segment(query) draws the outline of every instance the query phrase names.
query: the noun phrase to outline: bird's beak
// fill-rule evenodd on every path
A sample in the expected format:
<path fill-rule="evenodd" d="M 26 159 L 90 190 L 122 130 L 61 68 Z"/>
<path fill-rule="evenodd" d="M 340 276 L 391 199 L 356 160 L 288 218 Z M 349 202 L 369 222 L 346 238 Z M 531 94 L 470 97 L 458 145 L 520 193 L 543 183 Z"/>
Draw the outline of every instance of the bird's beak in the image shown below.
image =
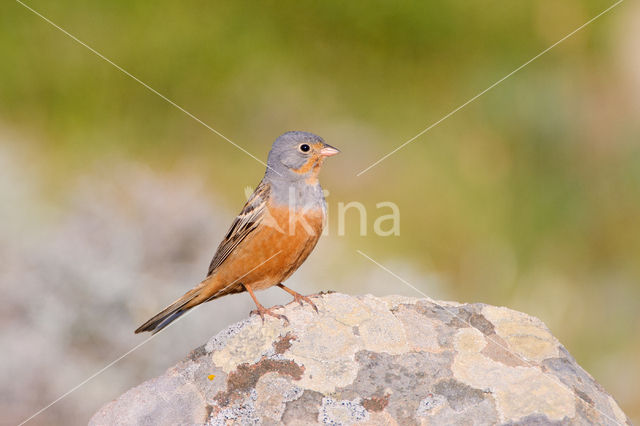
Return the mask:
<path fill-rule="evenodd" d="M 340 151 L 340 150 L 327 144 L 324 144 L 324 147 L 320 150 L 320 154 L 325 157 L 328 157 L 333 156 L 341 152 Z"/>

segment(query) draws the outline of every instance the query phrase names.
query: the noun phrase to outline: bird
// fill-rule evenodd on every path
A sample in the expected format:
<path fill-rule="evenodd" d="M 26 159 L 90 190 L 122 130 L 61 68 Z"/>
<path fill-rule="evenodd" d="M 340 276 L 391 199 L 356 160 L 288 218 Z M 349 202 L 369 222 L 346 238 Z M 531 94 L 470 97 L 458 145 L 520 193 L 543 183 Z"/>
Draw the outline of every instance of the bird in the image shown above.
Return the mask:
<path fill-rule="evenodd" d="M 156 333 L 197 305 L 228 295 L 247 291 L 257 306 L 251 314 L 259 314 L 263 322 L 266 314 L 289 323 L 287 317 L 273 311 L 280 306 L 265 308 L 255 296 L 255 291 L 277 286 L 292 295 L 296 303 L 306 302 L 318 311 L 316 306 L 311 299 L 285 286 L 283 282 L 293 274 L 308 257 L 316 245 L 322 232 L 326 218 L 327 210 L 323 189 L 320 185 L 318 176 L 325 159 L 337 154 L 341 151 L 326 143 L 321 137 L 309 132 L 299 131 L 289 131 L 279 136 L 274 142 L 268 155 L 265 175 L 233 222 L 217 249 L 208 269 L 206 277 L 196 286 L 136 329 L 135 333 L 149 332 Z"/>

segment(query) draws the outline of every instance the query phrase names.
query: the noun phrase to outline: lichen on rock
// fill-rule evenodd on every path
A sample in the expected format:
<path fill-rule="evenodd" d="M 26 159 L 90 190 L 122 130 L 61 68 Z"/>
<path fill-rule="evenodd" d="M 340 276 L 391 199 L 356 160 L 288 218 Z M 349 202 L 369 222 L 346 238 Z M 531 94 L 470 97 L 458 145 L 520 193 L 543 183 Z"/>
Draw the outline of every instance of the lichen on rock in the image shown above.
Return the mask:
<path fill-rule="evenodd" d="M 130 390 L 98 411 L 91 420 L 92 425 L 126 424 L 332 424 L 401 424 L 592 424 L 613 425 L 630 423 L 613 398 L 583 370 L 540 320 L 512 310 L 479 304 L 462 304 L 393 296 L 380 298 L 369 295 L 356 297 L 332 292 L 314 298 L 320 312 L 316 314 L 310 307 L 291 304 L 282 310 L 291 322 L 287 325 L 268 317 L 264 323 L 256 316 L 229 327 L 163 375 Z M 213 373 L 215 380 L 206 379 Z"/>

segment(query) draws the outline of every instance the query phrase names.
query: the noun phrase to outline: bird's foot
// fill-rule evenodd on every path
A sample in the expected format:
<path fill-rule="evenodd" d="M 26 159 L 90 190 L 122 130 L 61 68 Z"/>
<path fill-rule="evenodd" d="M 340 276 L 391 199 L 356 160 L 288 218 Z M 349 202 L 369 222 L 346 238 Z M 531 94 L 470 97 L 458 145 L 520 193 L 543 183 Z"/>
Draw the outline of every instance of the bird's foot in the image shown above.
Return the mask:
<path fill-rule="evenodd" d="M 297 293 L 296 294 L 292 296 L 294 297 L 293 302 L 297 302 L 301 305 L 303 305 L 303 301 L 307 303 L 311 306 L 312 306 L 316 313 L 318 312 L 318 308 L 317 307 L 310 298 L 301 294 Z"/>
<path fill-rule="evenodd" d="M 301 305 L 303 305 L 303 301 L 308 303 L 308 304 L 312 306 L 316 313 L 318 312 L 318 308 L 317 307 L 312 301 L 309 297 L 303 295 L 285 286 L 282 283 L 276 284 L 281 288 L 286 291 L 294 297 L 294 302 L 298 302 Z"/>
<path fill-rule="evenodd" d="M 270 308 L 265 308 L 261 305 L 256 307 L 258 308 L 250 312 L 251 315 L 256 314 L 260 315 L 263 323 L 264 323 L 265 314 L 284 321 L 286 325 L 290 324 L 288 318 L 284 315 L 273 312 L 274 309 L 283 308 L 283 305 L 277 305 Z"/>

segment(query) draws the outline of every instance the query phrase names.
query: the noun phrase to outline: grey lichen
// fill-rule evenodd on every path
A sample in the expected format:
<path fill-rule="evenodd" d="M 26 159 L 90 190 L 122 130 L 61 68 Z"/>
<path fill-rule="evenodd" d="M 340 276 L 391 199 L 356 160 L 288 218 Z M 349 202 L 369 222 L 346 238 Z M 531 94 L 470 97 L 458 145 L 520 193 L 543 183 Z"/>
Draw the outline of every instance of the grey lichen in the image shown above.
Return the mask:
<path fill-rule="evenodd" d="M 360 397 L 353 400 L 336 400 L 330 397 L 324 397 L 321 402 L 321 406 L 319 411 L 318 422 L 325 425 L 337 426 L 347 424 L 352 424 L 368 420 L 369 414 L 362 404 Z"/>

